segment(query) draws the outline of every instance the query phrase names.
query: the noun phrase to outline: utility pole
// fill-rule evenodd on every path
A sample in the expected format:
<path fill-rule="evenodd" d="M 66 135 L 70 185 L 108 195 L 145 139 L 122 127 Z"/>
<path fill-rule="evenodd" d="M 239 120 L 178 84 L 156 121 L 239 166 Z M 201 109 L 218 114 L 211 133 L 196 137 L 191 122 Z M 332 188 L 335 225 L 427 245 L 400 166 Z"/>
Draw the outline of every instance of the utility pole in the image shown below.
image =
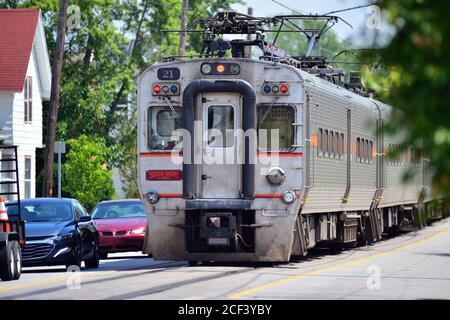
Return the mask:
<path fill-rule="evenodd" d="M 181 23 L 181 30 L 185 29 L 187 25 L 187 15 L 189 4 L 189 0 L 182 0 L 182 4 Z M 181 32 L 180 35 L 179 47 L 178 52 L 178 56 L 183 56 L 184 54 L 186 43 L 186 32 Z"/>
<path fill-rule="evenodd" d="M 43 182 L 42 189 L 42 197 L 51 197 L 53 192 L 52 188 L 53 180 L 54 154 L 55 149 L 56 127 L 59 104 L 60 88 L 60 81 L 63 61 L 65 34 L 67 19 L 68 0 L 60 0 L 59 7 L 59 13 L 56 44 L 52 74 L 51 94 L 49 107 L 48 122 L 45 153 Z"/>

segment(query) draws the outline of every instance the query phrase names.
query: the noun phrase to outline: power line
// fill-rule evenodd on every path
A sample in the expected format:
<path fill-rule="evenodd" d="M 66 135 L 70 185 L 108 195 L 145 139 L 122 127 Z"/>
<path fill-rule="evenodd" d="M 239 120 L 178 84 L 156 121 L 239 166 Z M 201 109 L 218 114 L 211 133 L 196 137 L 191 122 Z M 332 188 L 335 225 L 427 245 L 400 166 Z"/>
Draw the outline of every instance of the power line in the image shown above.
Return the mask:
<path fill-rule="evenodd" d="M 305 14 L 305 13 L 290 7 L 276 0 L 269 0 L 293 12 L 301 15 Z M 355 9 L 358 7 L 353 7 L 355 8 L 350 8 L 346 9 L 338 10 L 334 12 L 330 12 L 323 15 L 326 15 L 339 12 L 347 11 L 351 9 Z M 338 36 L 333 30 L 329 30 L 336 38 L 343 42 L 348 41 Z M 352 44 L 353 47 L 359 49 L 363 49 L 362 47 Z M 367 6 L 371 6 L 369 5 L 364 5 Z M 363 7 L 365 6 L 360 6 Z"/>
<path fill-rule="evenodd" d="M 368 7 L 374 5 L 373 2 L 372 4 L 360 5 L 361 6 L 352 7 L 344 9 L 336 10 L 337 11 L 332 11 L 322 14 L 325 15 L 333 14 L 337 13 L 349 11 L 362 8 Z"/>
<path fill-rule="evenodd" d="M 276 0 L 270 0 L 273 2 L 291 11 L 301 15 L 305 13 L 303 13 L 295 9 L 291 8 Z"/>

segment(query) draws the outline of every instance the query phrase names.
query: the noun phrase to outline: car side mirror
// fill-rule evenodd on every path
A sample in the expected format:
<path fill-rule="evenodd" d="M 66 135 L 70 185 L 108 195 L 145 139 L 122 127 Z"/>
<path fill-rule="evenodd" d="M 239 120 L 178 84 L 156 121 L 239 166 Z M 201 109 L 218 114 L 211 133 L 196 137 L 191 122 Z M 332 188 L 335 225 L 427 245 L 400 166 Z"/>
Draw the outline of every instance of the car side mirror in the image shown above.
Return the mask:
<path fill-rule="evenodd" d="M 90 222 L 92 220 L 91 216 L 82 216 L 80 217 L 78 222 Z"/>

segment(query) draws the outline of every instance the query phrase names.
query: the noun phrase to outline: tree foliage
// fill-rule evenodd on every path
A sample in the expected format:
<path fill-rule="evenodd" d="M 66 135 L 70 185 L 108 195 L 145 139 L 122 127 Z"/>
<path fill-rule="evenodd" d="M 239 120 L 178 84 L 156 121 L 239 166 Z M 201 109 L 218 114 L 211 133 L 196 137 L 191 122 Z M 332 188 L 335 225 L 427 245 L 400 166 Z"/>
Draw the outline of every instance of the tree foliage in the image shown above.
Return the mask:
<path fill-rule="evenodd" d="M 366 78 L 373 89 L 379 94 L 381 98 L 395 107 L 391 120 L 384 129 L 391 133 L 403 132 L 403 143 L 400 149 L 404 149 L 410 146 L 419 146 L 425 161 L 429 159 L 434 173 L 434 186 L 446 196 L 450 196 L 450 128 L 450 114 L 448 110 L 450 103 L 450 92 L 448 87 L 450 74 L 450 32 L 450 21 L 448 17 L 450 6 L 449 1 L 415 0 L 386 0 L 380 3 L 389 21 L 396 29 L 396 33 L 388 46 L 377 51 L 384 65 L 383 71 L 377 72 L 365 71 Z"/>
<path fill-rule="evenodd" d="M 63 190 L 82 202 L 89 211 L 100 201 L 114 198 L 115 190 L 111 179 L 112 173 L 107 163 L 108 155 L 109 151 L 103 138 L 92 136 L 81 135 L 76 139 L 71 139 L 67 141 L 68 149 L 67 160 L 62 169 L 63 179 Z"/>
<path fill-rule="evenodd" d="M 110 152 L 97 155 L 104 158 L 108 168 L 116 165 L 124 174 L 125 184 L 131 188 L 126 194 L 136 196 L 136 164 L 131 160 L 136 158 L 136 130 L 129 125 L 136 126 L 136 120 L 129 122 L 130 109 L 135 108 L 136 77 L 145 69 L 163 56 L 176 54 L 179 40 L 179 33 L 161 33 L 160 29 L 180 29 L 181 0 L 70 0 L 69 4 L 75 8 L 68 12 L 69 25 L 67 29 L 61 85 L 61 92 L 57 130 L 57 139 L 75 141 L 82 135 L 103 137 L 105 146 Z M 42 11 L 50 57 L 54 55 L 57 15 L 59 8 L 59 0 L 0 0 L 0 7 L 39 7 Z M 229 9 L 231 4 L 240 1 L 230 0 L 217 1 L 209 0 L 191 0 L 188 13 L 189 21 L 199 18 L 204 18 L 221 9 Z M 200 45 L 200 34 L 188 35 L 187 52 L 198 49 Z M 42 169 L 41 156 L 38 155 L 37 171 Z M 89 194 L 90 184 L 82 188 Z M 67 157 L 66 164 L 76 159 Z M 95 168 L 87 165 L 85 171 Z M 44 131 L 46 124 L 46 117 L 44 117 Z M 74 197 L 79 193 L 69 193 Z"/>

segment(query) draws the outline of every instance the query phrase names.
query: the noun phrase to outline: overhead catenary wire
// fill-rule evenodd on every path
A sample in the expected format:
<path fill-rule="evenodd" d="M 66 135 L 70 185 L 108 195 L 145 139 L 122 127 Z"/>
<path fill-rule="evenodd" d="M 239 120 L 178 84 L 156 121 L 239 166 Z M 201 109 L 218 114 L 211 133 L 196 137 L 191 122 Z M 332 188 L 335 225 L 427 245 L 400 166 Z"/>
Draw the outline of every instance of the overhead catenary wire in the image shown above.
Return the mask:
<path fill-rule="evenodd" d="M 294 8 L 292 8 L 284 4 L 277 0 L 268 0 L 270 1 L 277 4 L 282 7 L 291 11 L 298 14 L 304 15 L 305 13 L 298 10 Z M 352 7 L 354 8 L 350 8 L 333 11 L 329 12 L 323 15 L 327 15 L 339 12 L 349 11 L 351 10 L 358 9 L 358 7 Z M 340 37 L 332 30 L 329 31 L 338 39 L 343 42 L 344 42 L 348 41 Z M 363 47 L 353 44 L 351 44 L 352 47 L 358 49 L 363 49 Z M 374 4 L 369 4 L 371 5 L 365 5 L 360 8 L 367 7 Z"/>
<path fill-rule="evenodd" d="M 370 3 L 372 4 L 361 5 L 344 9 L 343 9 L 332 11 L 323 14 L 326 15 L 338 13 L 354 10 L 362 8 L 369 7 L 373 5 L 375 5 L 375 3 Z"/>

